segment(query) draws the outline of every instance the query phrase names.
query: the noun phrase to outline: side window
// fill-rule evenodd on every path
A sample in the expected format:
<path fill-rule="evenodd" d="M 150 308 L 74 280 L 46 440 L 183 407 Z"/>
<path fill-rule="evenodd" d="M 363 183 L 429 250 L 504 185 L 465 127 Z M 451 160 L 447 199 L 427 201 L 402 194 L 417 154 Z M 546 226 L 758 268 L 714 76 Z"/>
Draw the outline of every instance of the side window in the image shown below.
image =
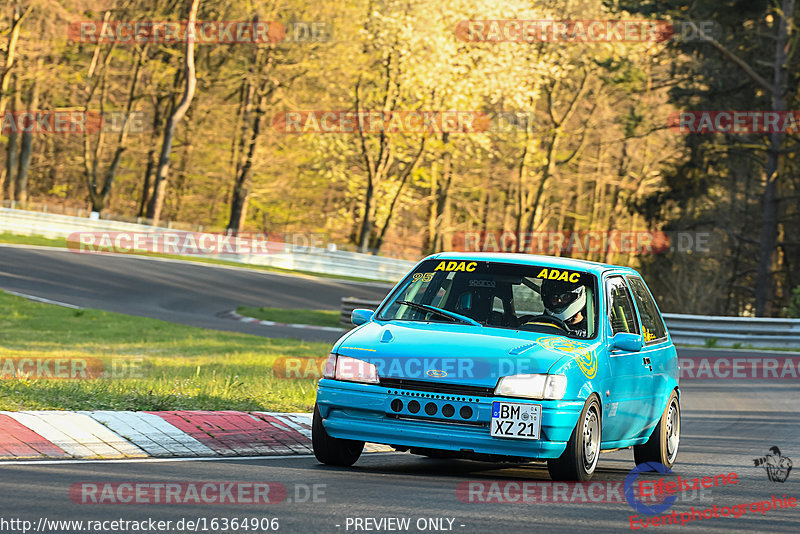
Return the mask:
<path fill-rule="evenodd" d="M 638 326 L 632 300 L 627 287 L 622 277 L 616 276 L 608 279 L 606 283 L 608 296 L 609 316 L 609 320 L 611 325 L 612 335 L 622 332 L 639 334 Z"/>
<path fill-rule="evenodd" d="M 521 283 L 512 285 L 512 290 L 514 309 L 518 316 L 527 314 L 534 315 L 539 315 L 544 313 L 544 307 L 539 294 L 526 284 Z"/>
<path fill-rule="evenodd" d="M 499 297 L 495 296 L 493 298 L 492 311 L 500 313 L 504 313 L 505 309 L 503 302 Z"/>
<path fill-rule="evenodd" d="M 643 337 L 645 342 L 655 341 L 666 337 L 666 330 L 659 312 L 651 295 L 641 278 L 630 276 L 628 279 L 641 320 L 643 332 Z"/>

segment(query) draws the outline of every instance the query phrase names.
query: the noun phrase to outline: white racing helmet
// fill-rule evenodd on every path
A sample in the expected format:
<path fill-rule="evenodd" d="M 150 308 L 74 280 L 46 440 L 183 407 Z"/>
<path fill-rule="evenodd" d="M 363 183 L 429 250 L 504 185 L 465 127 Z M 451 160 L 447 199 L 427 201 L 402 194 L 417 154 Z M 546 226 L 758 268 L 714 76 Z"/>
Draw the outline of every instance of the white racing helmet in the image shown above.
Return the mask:
<path fill-rule="evenodd" d="M 586 297 L 585 286 L 578 283 L 574 283 L 556 280 L 544 280 L 541 286 L 541 295 L 545 308 L 545 314 L 559 319 L 565 322 L 570 320 L 582 310 L 586 305 Z"/>

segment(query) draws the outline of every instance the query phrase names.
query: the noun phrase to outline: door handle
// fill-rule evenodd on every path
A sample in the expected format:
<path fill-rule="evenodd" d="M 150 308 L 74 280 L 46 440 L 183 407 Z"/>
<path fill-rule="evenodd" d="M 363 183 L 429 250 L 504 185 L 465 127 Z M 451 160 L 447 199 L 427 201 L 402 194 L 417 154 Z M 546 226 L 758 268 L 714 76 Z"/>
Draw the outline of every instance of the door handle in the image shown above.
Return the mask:
<path fill-rule="evenodd" d="M 643 365 L 648 366 L 650 371 L 652 372 L 652 366 L 651 361 L 649 357 L 643 357 Z"/>

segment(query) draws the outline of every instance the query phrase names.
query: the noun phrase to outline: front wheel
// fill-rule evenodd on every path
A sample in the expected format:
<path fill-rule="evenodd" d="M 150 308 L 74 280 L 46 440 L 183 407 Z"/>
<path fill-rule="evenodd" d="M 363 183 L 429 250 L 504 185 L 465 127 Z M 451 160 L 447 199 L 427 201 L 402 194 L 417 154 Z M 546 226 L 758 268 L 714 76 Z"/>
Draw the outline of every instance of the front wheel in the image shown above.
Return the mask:
<path fill-rule="evenodd" d="M 353 465 L 359 458 L 363 450 L 365 443 L 364 441 L 359 441 L 336 438 L 329 435 L 323 425 L 322 418 L 317 405 L 315 405 L 312 422 L 312 444 L 315 457 L 323 464 L 347 467 Z"/>
<path fill-rule="evenodd" d="M 559 458 L 548 460 L 548 470 L 552 480 L 559 480 L 578 481 L 582 482 L 590 480 L 596 468 L 600 452 L 601 434 L 602 426 L 600 404 L 597 397 L 593 395 L 587 400 L 565 450 Z"/>
<path fill-rule="evenodd" d="M 677 456 L 680 437 L 680 406 L 677 393 L 673 391 L 669 398 L 665 409 L 658 424 L 647 442 L 642 445 L 634 446 L 634 460 L 637 465 L 649 462 L 655 462 L 660 463 L 670 469 L 674 464 Z"/>

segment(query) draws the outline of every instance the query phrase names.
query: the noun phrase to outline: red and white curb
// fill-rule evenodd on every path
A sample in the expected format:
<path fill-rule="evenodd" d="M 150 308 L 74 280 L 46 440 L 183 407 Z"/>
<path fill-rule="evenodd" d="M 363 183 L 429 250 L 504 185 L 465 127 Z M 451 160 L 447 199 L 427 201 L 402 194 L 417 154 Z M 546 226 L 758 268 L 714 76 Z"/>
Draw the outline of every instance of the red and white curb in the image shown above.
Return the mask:
<path fill-rule="evenodd" d="M 219 317 L 236 320 L 241 322 L 273 327 L 275 326 L 302 329 L 308 329 L 343 333 L 348 331 L 348 329 L 344 328 L 331 327 L 305 324 L 291 323 L 283 323 L 264 320 L 260 320 L 256 318 L 241 315 L 234 311 L 228 311 L 218 314 Z"/>
<path fill-rule="evenodd" d="M 301 413 L 246 412 L 228 411 L 175 411 L 153 412 L 103 411 L 68 412 L 64 411 L 24 411 L 20 412 L 0 412 L 0 460 L 39 459 L 106 459 L 113 458 L 270 456 L 313 453 L 311 446 L 311 414 Z M 383 452 L 393 450 L 383 445 L 367 444 L 365 452 Z"/>

